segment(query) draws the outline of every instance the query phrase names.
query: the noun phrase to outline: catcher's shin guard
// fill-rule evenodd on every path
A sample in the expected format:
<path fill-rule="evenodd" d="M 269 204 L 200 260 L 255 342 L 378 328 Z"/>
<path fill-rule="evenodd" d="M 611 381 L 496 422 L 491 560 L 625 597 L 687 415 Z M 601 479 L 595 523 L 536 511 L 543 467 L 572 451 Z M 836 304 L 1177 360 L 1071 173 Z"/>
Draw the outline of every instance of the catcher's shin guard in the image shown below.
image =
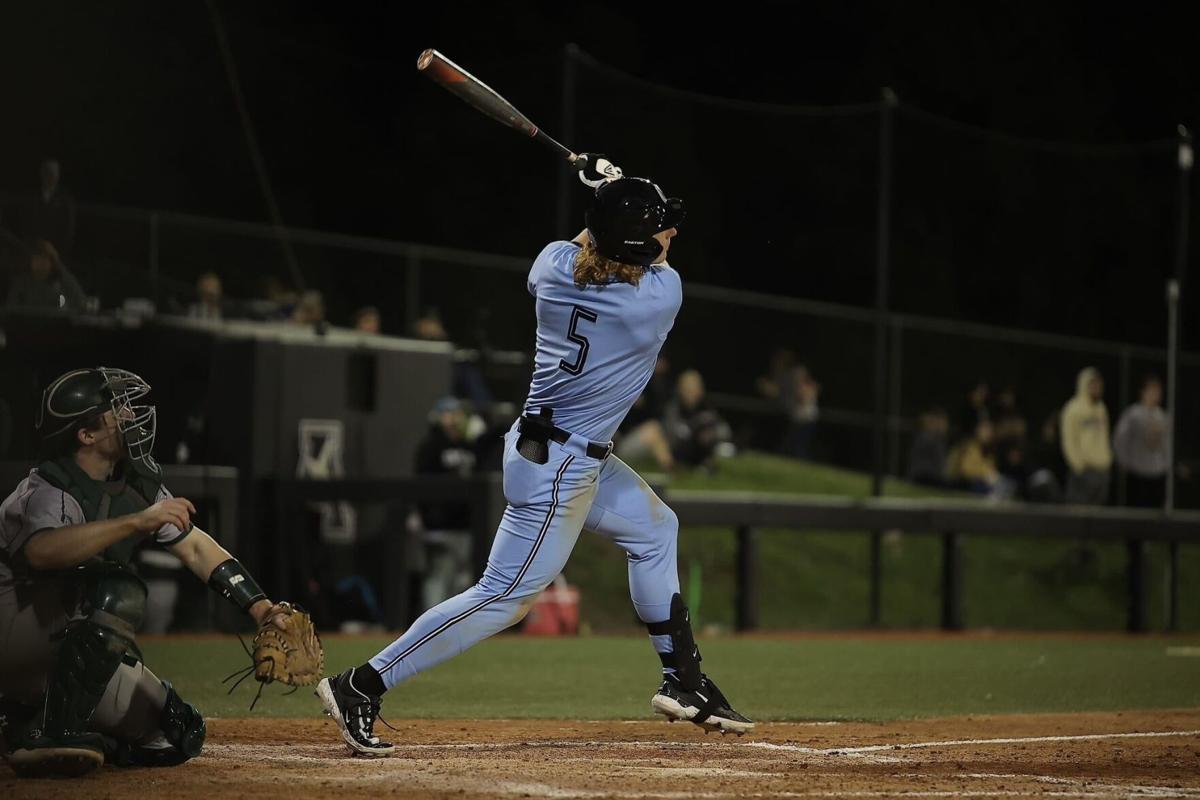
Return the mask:
<path fill-rule="evenodd" d="M 680 594 L 676 593 L 671 598 L 671 615 L 669 619 L 661 622 L 647 623 L 647 629 L 650 635 L 670 635 L 672 644 L 672 653 L 659 653 L 664 669 L 673 670 L 680 684 L 689 691 L 694 691 L 700 686 L 702 674 L 700 666 L 701 657 L 692 632 L 689 614 Z"/>
<path fill-rule="evenodd" d="M 163 681 L 167 696 L 159 717 L 160 734 L 147 741 L 133 742 L 105 736 L 105 758 L 108 763 L 123 767 L 166 767 L 179 765 L 201 754 L 206 734 L 206 727 L 204 719 L 195 707 L 182 700 L 169 682 Z"/>
<path fill-rule="evenodd" d="M 42 715 L 33 720 L 11 748 L 10 763 L 22 775 L 79 775 L 103 763 L 103 740 L 99 735 L 88 731 L 89 722 L 111 679 L 128 651 L 134 647 L 134 635 L 144 618 L 146 602 L 146 587 L 138 577 L 124 568 L 105 568 L 85 571 L 84 618 L 71 624 L 64 633 L 56 664 L 49 675 Z"/>
<path fill-rule="evenodd" d="M 201 753 L 206 735 L 206 724 L 200 712 L 192 705 L 182 700 L 171 684 L 163 680 L 163 684 L 167 691 L 167 699 L 160 717 L 160 725 L 166 739 L 177 750 L 184 760 L 196 757 Z"/>

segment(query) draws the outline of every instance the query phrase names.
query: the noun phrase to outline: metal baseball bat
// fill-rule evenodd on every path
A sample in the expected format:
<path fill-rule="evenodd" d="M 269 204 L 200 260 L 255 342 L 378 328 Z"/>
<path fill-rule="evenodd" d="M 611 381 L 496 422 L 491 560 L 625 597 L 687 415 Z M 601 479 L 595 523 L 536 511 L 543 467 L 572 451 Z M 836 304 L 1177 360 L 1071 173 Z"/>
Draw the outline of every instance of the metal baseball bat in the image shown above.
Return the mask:
<path fill-rule="evenodd" d="M 425 49 L 418 58 L 417 68 L 432 80 L 479 111 L 500 123 L 549 146 L 573 164 L 578 155 L 548 135 L 526 117 L 508 101 L 481 81 L 434 49 Z"/>

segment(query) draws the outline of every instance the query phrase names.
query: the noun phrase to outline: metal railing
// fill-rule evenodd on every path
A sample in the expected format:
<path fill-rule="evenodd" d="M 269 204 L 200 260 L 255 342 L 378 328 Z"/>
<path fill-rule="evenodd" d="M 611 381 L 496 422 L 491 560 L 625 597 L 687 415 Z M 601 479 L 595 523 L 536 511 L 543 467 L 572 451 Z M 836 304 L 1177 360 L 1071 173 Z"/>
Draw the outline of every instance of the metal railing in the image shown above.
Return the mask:
<path fill-rule="evenodd" d="M 1135 376 L 1150 368 L 1161 371 L 1168 357 L 1163 348 L 887 311 L 882 315 L 888 350 L 884 417 L 879 419 L 873 406 L 877 393 L 867 368 L 875 354 L 877 311 L 855 306 L 767 294 L 685 281 L 685 307 L 667 349 L 683 363 L 700 367 L 722 406 L 754 418 L 770 415 L 770 405 L 753 395 L 754 370 L 762 366 L 743 356 L 726 357 L 719 348 L 728 343 L 728 329 L 712 320 L 736 320 L 731 327 L 761 325 L 757 339 L 795 347 L 811 340 L 804 358 L 823 385 L 821 425 L 845 432 L 825 459 L 857 469 L 871 466 L 859 441 L 881 425 L 886 437 L 886 469 L 892 474 L 901 474 L 910 419 L 931 403 L 957 397 L 965 377 L 990 372 L 989 364 L 967 361 L 978 356 L 962 346 L 953 355 L 949 349 L 969 340 L 999 351 L 1022 353 L 1028 408 L 1057 409 L 1070 393 L 1075 369 L 1095 361 L 1115 378 L 1116 410 L 1127 406 Z M 477 294 L 455 291 L 465 283 L 482 283 L 497 308 L 528 301 L 522 278 L 530 259 L 306 229 L 224 220 L 192 214 L 82 204 L 79 218 L 101 226 L 126 226 L 118 238 L 81 256 L 127 263 L 137 285 L 165 308 L 190 300 L 191 284 L 183 275 L 200 271 L 196 263 L 235 275 L 261 272 L 262 247 L 272 248 L 279 235 L 286 235 L 308 265 L 331 261 L 323 288 L 337 288 L 351 302 L 377 302 L 382 287 L 398 298 L 391 328 L 408 331 L 427 306 L 439 306 L 456 339 L 489 353 L 529 347 L 531 314 L 486 314 L 494 304 L 479 305 Z M 1181 353 L 1178 361 L 1185 394 L 1200 384 L 1200 353 Z M 1179 455 L 1192 458 L 1200 449 L 1200 428 L 1181 418 Z M 1058 365 L 1059 386 L 1047 386 L 1044 372 L 1031 375 L 1032 365 L 1052 360 Z M 919 375 L 932 362 L 951 363 L 955 377 Z M 365 275 L 359 300 L 342 283 L 356 272 Z M 197 242 L 212 245 L 213 256 L 192 246 Z M 0 201 L 17 202 L 20 198 L 0 195 Z M 105 278 L 106 269 L 96 268 L 97 280 Z"/>

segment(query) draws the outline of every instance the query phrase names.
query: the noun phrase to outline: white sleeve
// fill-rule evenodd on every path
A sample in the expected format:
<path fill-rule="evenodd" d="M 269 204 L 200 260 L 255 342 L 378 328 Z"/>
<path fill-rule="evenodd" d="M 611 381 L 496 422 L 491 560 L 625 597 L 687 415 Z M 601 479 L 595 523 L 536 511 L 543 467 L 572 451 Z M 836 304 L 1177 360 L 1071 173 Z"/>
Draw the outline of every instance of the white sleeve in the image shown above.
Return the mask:
<path fill-rule="evenodd" d="M 195 526 L 189 525 L 186 531 L 182 531 L 172 524 L 168 523 L 160 528 L 154 533 L 153 538 L 156 543 L 164 547 L 176 544 L 188 535 Z M 174 497 L 165 486 L 160 486 L 154 501 L 156 503 Z"/>
<path fill-rule="evenodd" d="M 15 553 L 35 534 L 43 530 L 85 524 L 86 520 L 78 503 L 71 495 L 39 479 L 31 479 L 24 484 L 23 490 L 8 499 L 0 510 L 3 517 L 0 529 L 7 541 L 0 541 L 10 554 Z"/>

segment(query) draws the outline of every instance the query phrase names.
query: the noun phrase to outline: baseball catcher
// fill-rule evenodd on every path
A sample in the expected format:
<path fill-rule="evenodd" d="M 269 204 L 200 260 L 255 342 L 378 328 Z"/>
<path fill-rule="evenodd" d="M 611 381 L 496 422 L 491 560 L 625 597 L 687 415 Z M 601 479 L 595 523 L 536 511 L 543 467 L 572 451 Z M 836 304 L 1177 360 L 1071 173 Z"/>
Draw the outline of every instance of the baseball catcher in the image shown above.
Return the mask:
<path fill-rule="evenodd" d="M 190 522 L 195 509 L 188 499 L 171 495 L 151 454 L 155 433 L 155 408 L 143 402 L 151 387 L 140 377 L 125 370 L 100 367 L 70 371 L 54 380 L 44 392 L 37 428 L 44 435 L 45 457 L 0 506 L 0 749 L 19 776 L 80 776 L 106 763 L 124 766 L 173 766 L 199 755 L 205 739 L 205 722 L 199 711 L 144 664 L 134 638 L 146 611 L 147 587 L 129 565 L 139 546 L 152 543 L 174 553 L 191 572 L 250 616 L 260 628 L 255 641 L 258 680 L 312 681 L 320 671 L 320 647 L 305 616 L 286 604 L 274 605 L 245 568 L 212 538 Z"/>

